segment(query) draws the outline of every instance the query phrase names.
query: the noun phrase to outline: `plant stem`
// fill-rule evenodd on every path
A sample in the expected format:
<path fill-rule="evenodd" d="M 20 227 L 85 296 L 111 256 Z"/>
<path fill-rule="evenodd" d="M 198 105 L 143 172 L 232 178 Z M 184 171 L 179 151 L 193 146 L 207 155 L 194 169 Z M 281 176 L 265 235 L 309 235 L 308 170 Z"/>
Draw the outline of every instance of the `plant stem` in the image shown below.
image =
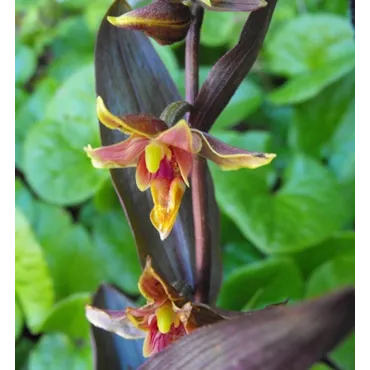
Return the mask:
<path fill-rule="evenodd" d="M 194 156 L 193 167 L 191 177 L 191 182 L 194 226 L 195 238 L 196 285 L 195 288 L 195 300 L 203 303 L 207 303 L 209 299 L 209 294 L 211 271 L 211 261 L 210 234 L 207 224 L 206 209 L 207 211 L 206 182 L 206 160 L 198 156 Z M 198 56 L 199 52 L 200 36 L 200 32 L 203 19 L 203 9 L 196 4 L 193 9 L 194 13 L 194 20 L 188 32 L 186 40 L 186 54 L 185 58 L 186 80 L 186 99 L 190 104 L 194 104 L 199 88 L 199 60 Z"/>
<path fill-rule="evenodd" d="M 199 84 L 199 58 L 200 32 L 203 20 L 204 9 L 197 5 L 194 5 L 193 9 L 194 11 L 194 19 L 189 29 L 186 39 L 185 61 L 186 77 L 185 75 L 186 93 L 186 99 L 189 104 L 194 104 L 196 98 L 198 94 Z"/>

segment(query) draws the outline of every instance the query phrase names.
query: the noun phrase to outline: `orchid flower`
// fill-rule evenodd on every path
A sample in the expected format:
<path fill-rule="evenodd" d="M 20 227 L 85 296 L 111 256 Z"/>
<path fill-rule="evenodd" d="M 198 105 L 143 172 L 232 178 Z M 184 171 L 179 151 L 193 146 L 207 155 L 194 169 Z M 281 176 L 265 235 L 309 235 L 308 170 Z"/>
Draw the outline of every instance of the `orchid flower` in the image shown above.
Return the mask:
<path fill-rule="evenodd" d="M 147 304 L 139 308 L 129 307 L 121 311 L 102 310 L 98 308 L 87 305 L 86 310 L 87 319 L 94 325 L 101 328 L 115 333 L 127 339 L 134 339 L 145 338 L 143 348 L 143 356 L 148 357 L 160 351 L 183 336 L 191 332 L 200 326 L 225 319 L 208 306 L 201 304 L 191 303 L 188 299 L 181 295 L 170 285 L 165 282 L 156 272 L 151 265 L 151 259 L 147 258 L 146 265 L 139 280 L 138 285 L 140 293 L 146 298 Z"/>
<path fill-rule="evenodd" d="M 194 155 L 199 155 L 211 160 L 225 170 L 234 170 L 242 168 L 249 168 L 253 169 L 269 163 L 277 155 L 267 153 L 253 152 L 233 147 L 219 140 L 205 132 L 190 128 L 187 122 L 183 119 L 179 120 L 174 126 L 170 127 L 162 120 L 149 115 L 138 114 L 119 117 L 109 112 L 101 97 L 97 97 L 97 114 L 100 122 L 110 129 L 117 129 L 130 136 L 125 140 L 116 144 L 93 149 L 89 145 L 84 149 L 96 168 L 123 168 L 136 166 L 136 184 L 140 191 L 144 191 L 150 188 L 154 204 L 150 217 L 152 223 L 159 233 L 162 241 L 168 236 L 172 229 L 175 222 L 184 192 L 189 183 L 188 179 L 192 166 Z"/>

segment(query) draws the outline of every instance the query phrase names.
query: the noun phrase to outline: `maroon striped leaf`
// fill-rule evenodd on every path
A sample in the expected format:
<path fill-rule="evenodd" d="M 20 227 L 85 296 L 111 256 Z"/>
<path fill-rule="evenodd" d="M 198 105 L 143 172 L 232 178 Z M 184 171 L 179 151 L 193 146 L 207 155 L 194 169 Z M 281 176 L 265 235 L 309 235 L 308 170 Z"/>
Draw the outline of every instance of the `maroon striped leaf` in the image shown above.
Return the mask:
<path fill-rule="evenodd" d="M 278 305 L 259 311 L 251 312 L 202 328 L 183 338 L 151 358 L 139 368 L 143 370 L 152 370 L 168 368 L 172 370 L 215 369 L 230 370 L 234 369 L 253 370 L 297 370 L 306 369 L 316 362 L 322 359 L 342 340 L 349 334 L 354 327 L 355 319 L 355 294 L 353 288 L 347 288 L 315 300 L 309 301 L 293 306 Z"/>

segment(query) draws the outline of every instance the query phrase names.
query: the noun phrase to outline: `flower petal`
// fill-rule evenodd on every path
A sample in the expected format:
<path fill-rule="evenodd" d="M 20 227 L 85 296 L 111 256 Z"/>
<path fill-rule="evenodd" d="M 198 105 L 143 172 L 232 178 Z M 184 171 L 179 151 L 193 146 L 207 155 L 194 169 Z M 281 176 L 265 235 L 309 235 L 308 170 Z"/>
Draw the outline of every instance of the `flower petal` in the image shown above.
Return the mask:
<path fill-rule="evenodd" d="M 174 325 L 172 325 L 168 333 L 163 334 L 158 330 L 156 317 L 154 318 L 150 324 L 150 329 L 147 334 L 144 341 L 143 349 L 143 353 L 144 357 L 148 357 L 153 355 L 161 351 L 169 345 L 179 339 L 186 334 L 185 327 L 181 324 L 177 327 Z"/>
<path fill-rule="evenodd" d="M 175 290 L 162 279 L 153 268 L 151 264 L 151 259 L 147 256 L 146 264 L 138 283 L 139 288 L 141 295 L 143 295 L 149 303 L 155 303 L 157 306 L 162 304 L 168 299 L 173 300 L 177 300 L 178 298 Z"/>
<path fill-rule="evenodd" d="M 191 130 L 198 135 L 202 139 L 203 145 L 199 155 L 211 160 L 217 164 L 224 170 L 236 170 L 242 168 L 248 168 L 253 169 L 270 163 L 276 156 L 276 154 L 268 153 L 253 152 L 237 148 L 229 145 L 204 132 L 194 129 Z"/>
<path fill-rule="evenodd" d="M 193 152 L 193 139 L 191 131 L 189 126 L 187 122 L 182 118 L 177 124 L 163 132 L 155 139 L 169 146 L 176 147 L 189 152 Z"/>
<path fill-rule="evenodd" d="M 95 326 L 114 333 L 127 339 L 134 339 L 145 338 L 146 332 L 139 329 L 129 320 L 127 316 L 125 311 L 102 310 L 93 306 L 87 305 L 85 308 L 85 313 L 87 318 L 89 322 Z"/>
<path fill-rule="evenodd" d="M 144 191 L 147 190 L 150 185 L 150 182 L 152 178 L 152 174 L 147 170 L 144 153 L 142 154 L 141 154 L 138 160 L 136 172 L 136 184 L 140 191 Z"/>
<path fill-rule="evenodd" d="M 137 114 L 123 115 L 125 116 L 120 117 L 113 115 L 106 107 L 102 98 L 98 96 L 97 101 L 97 114 L 100 122 L 110 129 L 117 129 L 125 133 L 130 135 L 135 134 L 149 138 L 151 138 L 157 135 L 161 132 L 167 129 L 166 124 L 161 120 L 151 115 Z"/>
<path fill-rule="evenodd" d="M 93 166 L 97 168 L 121 168 L 126 167 L 135 166 L 138 157 L 144 150 L 148 142 L 148 139 L 138 136 L 132 136 L 124 141 L 113 145 L 92 149 L 90 145 L 84 148 L 85 151 L 92 161 Z"/>
<path fill-rule="evenodd" d="M 189 183 L 188 178 L 192 167 L 193 161 L 193 154 L 190 153 L 181 149 L 174 147 L 172 148 L 175 159 L 179 167 L 180 172 L 183 179 L 186 185 L 189 186 Z"/>
<path fill-rule="evenodd" d="M 182 178 L 177 177 L 171 181 L 167 179 L 156 179 L 151 182 L 151 191 L 154 203 L 154 207 L 150 214 L 150 218 L 152 223 L 159 233 L 161 240 L 164 240 L 170 233 L 174 225 L 186 186 Z"/>

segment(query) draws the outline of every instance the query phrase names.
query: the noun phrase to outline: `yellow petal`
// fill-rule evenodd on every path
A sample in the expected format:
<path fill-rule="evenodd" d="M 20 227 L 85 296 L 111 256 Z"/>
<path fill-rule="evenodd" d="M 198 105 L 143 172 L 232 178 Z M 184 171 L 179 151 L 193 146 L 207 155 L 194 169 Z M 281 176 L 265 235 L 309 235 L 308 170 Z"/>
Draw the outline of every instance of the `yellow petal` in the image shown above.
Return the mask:
<path fill-rule="evenodd" d="M 234 147 L 227 144 L 204 132 L 194 129 L 192 129 L 193 134 L 199 136 L 203 144 L 201 149 L 198 154 L 206 158 L 211 160 L 217 164 L 224 170 L 236 170 L 242 168 L 247 168 L 254 169 L 270 163 L 276 156 L 276 154 L 268 153 L 254 152 Z"/>
<path fill-rule="evenodd" d="M 152 138 L 156 136 L 163 131 L 165 131 L 167 128 L 166 124 L 161 120 L 157 118 L 150 115 L 140 114 L 131 114 L 120 117 L 113 115 L 107 108 L 104 103 L 103 99 L 99 96 L 96 103 L 97 105 L 97 114 L 100 122 L 108 128 L 113 129 L 117 129 L 129 135 L 135 134 L 138 136 L 142 136 L 148 138 Z"/>
<path fill-rule="evenodd" d="M 179 177 L 172 180 L 164 179 L 158 179 L 152 180 L 151 187 L 151 191 L 154 203 L 154 207 L 150 215 L 151 222 L 158 231 L 162 240 L 166 239 L 170 233 L 174 225 L 186 186 L 182 178 Z"/>

